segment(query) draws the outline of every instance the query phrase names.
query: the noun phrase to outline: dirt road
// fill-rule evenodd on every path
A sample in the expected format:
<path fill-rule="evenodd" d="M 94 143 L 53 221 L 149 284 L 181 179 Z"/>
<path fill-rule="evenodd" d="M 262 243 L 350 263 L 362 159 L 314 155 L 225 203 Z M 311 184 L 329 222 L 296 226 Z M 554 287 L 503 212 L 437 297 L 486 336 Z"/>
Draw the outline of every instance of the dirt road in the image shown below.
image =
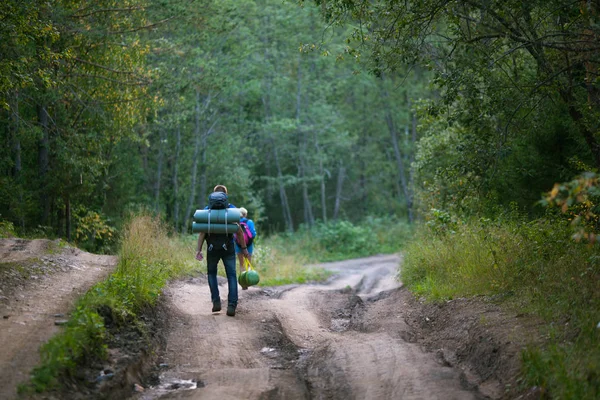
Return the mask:
<path fill-rule="evenodd" d="M 47 240 L 0 239 L 0 399 L 15 399 L 17 385 L 27 380 L 32 369 L 39 361 L 39 347 L 60 329 L 58 325 L 67 318 L 75 300 L 96 282 L 107 276 L 116 264 L 116 257 L 95 255 L 72 248 L 62 248 Z"/>
<path fill-rule="evenodd" d="M 240 292 L 240 302 L 235 318 L 227 317 L 224 312 L 212 314 L 208 284 L 202 279 L 174 284 L 167 291 L 173 320 L 166 351 L 162 358 L 160 383 L 136 395 L 137 399 L 379 399 L 476 399 L 482 397 L 477 391 L 463 389 L 460 372 L 438 361 L 433 353 L 426 353 L 409 340 L 410 331 L 401 313 L 405 291 L 395 279 L 400 256 L 381 256 L 324 265 L 340 274 L 328 284 L 291 286 L 272 289 L 251 288 Z M 221 295 L 225 301 L 227 289 L 223 280 Z"/>

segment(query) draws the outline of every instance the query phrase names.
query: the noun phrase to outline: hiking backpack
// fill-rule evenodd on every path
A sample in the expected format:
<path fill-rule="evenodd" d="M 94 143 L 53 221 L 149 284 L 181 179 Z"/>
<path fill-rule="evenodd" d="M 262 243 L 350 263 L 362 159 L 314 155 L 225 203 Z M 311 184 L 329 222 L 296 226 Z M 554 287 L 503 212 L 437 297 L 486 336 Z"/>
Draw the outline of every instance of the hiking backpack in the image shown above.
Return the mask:
<path fill-rule="evenodd" d="M 230 234 L 223 234 L 209 233 L 206 238 L 207 243 L 209 246 L 213 245 L 213 248 L 222 248 L 229 251 L 229 246 L 231 243 L 231 247 L 230 251 L 233 251 L 233 247 L 232 243 L 233 239 L 233 232 Z M 208 197 L 208 207 L 209 211 L 215 209 L 225 209 L 229 208 L 228 197 L 226 193 L 222 192 L 212 192 Z"/>
<path fill-rule="evenodd" d="M 243 233 L 244 238 L 246 243 L 246 247 L 248 247 L 252 245 L 254 237 L 251 230 L 246 221 L 240 221 L 239 225 L 241 226 Z M 237 234 L 234 236 L 237 244 L 241 247 L 241 244 L 237 237 Z"/>
<path fill-rule="evenodd" d="M 225 209 L 229 207 L 228 197 L 226 193 L 222 192 L 214 192 L 209 195 L 208 200 L 208 209 Z"/>

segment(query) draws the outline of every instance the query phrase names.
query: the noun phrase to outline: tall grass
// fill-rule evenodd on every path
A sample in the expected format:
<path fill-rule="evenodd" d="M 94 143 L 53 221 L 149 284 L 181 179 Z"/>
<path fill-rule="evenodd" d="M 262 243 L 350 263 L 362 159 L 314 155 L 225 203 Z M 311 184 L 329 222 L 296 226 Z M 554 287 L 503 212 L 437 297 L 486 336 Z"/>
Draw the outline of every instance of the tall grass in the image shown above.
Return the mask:
<path fill-rule="evenodd" d="M 75 309 L 63 331 L 49 340 L 41 349 L 41 364 L 33 370 L 31 385 L 21 387 L 21 391 L 35 390 L 42 391 L 60 386 L 61 381 L 80 378 L 78 367 L 89 364 L 91 360 L 106 358 L 108 332 L 104 322 L 109 319 L 116 329 L 129 325 L 136 325 L 142 332 L 145 326 L 139 316 L 148 307 L 155 305 L 163 288 L 168 280 L 191 273 L 198 268 L 198 263 L 193 260 L 193 250 L 179 240 L 169 237 L 167 227 L 157 218 L 143 214 L 131 217 L 124 228 L 119 255 L 119 263 L 114 273 L 105 280 L 95 285 L 77 301 Z"/>
<path fill-rule="evenodd" d="M 600 399 L 600 330 L 596 327 L 600 320 L 600 253 L 598 247 L 572 241 L 570 231 L 565 223 L 560 221 L 536 221 L 528 223 L 511 221 L 497 222 L 478 220 L 454 226 L 451 232 L 439 233 L 424 228 L 407 247 L 405 261 L 401 274 L 402 281 L 413 291 L 433 300 L 476 295 L 484 295 L 507 299 L 509 305 L 538 315 L 548 322 L 546 334 L 553 338 L 547 348 L 531 348 L 524 353 L 524 376 L 527 383 L 544 387 L 554 398 L 577 399 Z"/>

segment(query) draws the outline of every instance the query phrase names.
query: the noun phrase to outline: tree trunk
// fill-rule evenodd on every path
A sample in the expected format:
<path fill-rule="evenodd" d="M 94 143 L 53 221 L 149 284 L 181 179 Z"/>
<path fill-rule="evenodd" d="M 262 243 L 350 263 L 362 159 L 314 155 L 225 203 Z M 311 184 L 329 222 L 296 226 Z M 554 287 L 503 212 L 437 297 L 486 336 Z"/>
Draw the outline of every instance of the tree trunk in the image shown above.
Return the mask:
<path fill-rule="evenodd" d="M 14 165 L 12 172 L 19 202 L 18 213 L 19 226 L 23 229 L 25 228 L 25 222 L 24 213 L 22 207 L 24 203 L 23 198 L 23 189 L 21 184 L 22 164 L 22 152 L 19 134 L 20 126 L 19 101 L 19 96 L 18 92 L 15 92 L 14 99 L 14 104 L 12 108 L 13 119 L 12 140 L 11 146 Z"/>
<path fill-rule="evenodd" d="M 207 139 L 210 132 L 207 128 L 207 124 L 205 122 L 203 132 L 201 140 L 201 170 L 200 193 L 200 200 L 199 204 L 202 209 L 206 204 L 208 194 L 207 192 L 208 188 L 207 179 Z"/>
<path fill-rule="evenodd" d="M 412 223 L 414 220 L 414 194 L 413 190 L 414 186 L 414 171 L 412 165 L 415 159 L 416 150 L 417 132 L 417 116 L 414 110 L 411 114 L 411 148 L 412 150 L 409 161 L 409 177 L 408 186 L 411 194 L 410 198 L 409 209 L 411 210 L 411 214 L 410 219 Z"/>
<path fill-rule="evenodd" d="M 48 113 L 46 107 L 43 105 L 37 105 L 37 111 L 38 121 L 42 131 L 42 137 L 38 143 L 38 167 L 40 182 L 40 206 L 42 210 L 42 215 L 40 223 L 43 225 L 47 225 L 50 211 L 50 197 L 48 191 L 47 174 L 49 170 L 49 140 Z"/>
<path fill-rule="evenodd" d="M 311 228 L 314 224 L 314 218 L 310 198 L 308 194 L 307 173 L 307 168 L 305 159 L 307 155 L 307 139 L 306 134 L 301 125 L 301 115 L 302 71 L 302 60 L 299 55 L 298 63 L 297 82 L 296 105 L 296 119 L 297 123 L 300 146 L 298 171 L 302 181 L 302 192 L 304 216 L 305 223 Z"/>
<path fill-rule="evenodd" d="M 319 158 L 319 163 L 320 185 L 320 194 L 322 214 L 322 218 L 323 222 L 327 222 L 327 212 L 326 191 L 326 187 L 325 176 L 327 173 L 324 168 L 322 155 L 318 140 L 315 133 L 315 146 L 317 151 L 317 155 Z"/>
<path fill-rule="evenodd" d="M 343 190 L 343 184 L 345 177 L 345 168 L 342 162 L 340 162 L 338 170 L 338 174 L 336 188 L 335 202 L 334 204 L 333 219 L 335 220 L 338 218 L 340 209 L 341 201 Z"/>
<path fill-rule="evenodd" d="M 369 202 L 367 190 L 367 179 L 365 171 L 367 170 L 365 160 L 361 155 L 359 165 L 360 170 L 359 175 L 359 190 L 358 190 L 360 202 L 360 207 L 362 210 L 362 215 L 367 215 L 369 210 L 368 209 Z M 368 137 L 367 124 L 363 124 L 363 134 L 360 136 L 356 153 L 360 154 L 367 146 Z M 368 99 L 368 90 L 365 85 L 364 94 L 365 104 L 363 106 L 363 121 L 368 121 L 367 110 L 369 110 L 369 104 L 366 103 L 366 99 Z M 353 107 L 355 107 L 357 103 L 353 103 Z"/>
<path fill-rule="evenodd" d="M 404 158 L 399 143 L 397 131 L 393 117 L 389 99 L 389 95 L 384 86 L 385 82 L 383 78 L 380 81 L 381 92 L 385 103 L 385 118 L 391 138 L 399 176 L 401 185 L 405 199 L 407 208 L 408 219 L 411 224 L 413 222 L 412 201 L 412 194 L 409 186 L 404 164 Z"/>
<path fill-rule="evenodd" d="M 70 197 L 68 193 L 67 194 L 65 198 L 65 228 L 66 238 L 69 243 L 71 240 L 71 212 Z"/>
<path fill-rule="evenodd" d="M 596 167 L 600 169 L 600 145 L 593 131 L 591 131 L 587 125 L 583 113 L 577 108 L 577 101 L 572 91 L 572 83 L 561 85 L 560 81 L 557 81 L 558 85 L 558 91 L 561 98 L 567 107 L 569 115 L 579 129 L 586 142 L 593 157 Z M 538 38 L 534 28 L 531 24 L 532 19 L 529 15 L 526 20 L 529 24 L 529 33 L 532 34 L 532 42 L 524 47 L 534 59 L 536 61 L 538 69 L 542 71 L 548 76 L 555 76 L 554 69 L 546 57 L 541 44 L 541 40 Z M 592 5 L 592 2 L 582 2 L 582 6 Z"/>
<path fill-rule="evenodd" d="M 159 139 L 159 153 L 157 163 L 157 169 L 156 178 L 154 186 L 154 209 L 157 214 L 159 210 L 160 191 L 161 187 L 162 172 L 163 156 L 164 151 L 165 131 L 163 128 L 160 128 Z"/>
<path fill-rule="evenodd" d="M 309 196 L 308 191 L 308 186 L 306 180 L 305 167 L 303 162 L 301 161 L 297 167 L 300 177 L 302 177 L 302 191 L 303 203 L 304 219 L 306 224 L 311 228 L 314 224 L 314 218 Z"/>
<path fill-rule="evenodd" d="M 20 123 L 19 112 L 18 93 L 16 93 L 15 96 L 14 106 L 12 107 L 13 119 L 13 123 L 12 148 L 14 164 L 13 171 L 13 176 L 17 181 L 21 174 L 22 169 L 21 152 L 21 145 L 19 135 Z"/>
<path fill-rule="evenodd" d="M 186 210 L 184 217 L 184 224 L 183 224 L 187 233 L 190 222 L 190 218 L 192 217 L 192 212 L 196 198 L 197 169 L 198 165 L 198 158 L 201 142 L 199 121 L 200 107 L 200 94 L 199 89 L 196 89 L 195 121 L 195 129 L 194 133 L 195 143 L 191 174 L 190 193 Z"/>
<path fill-rule="evenodd" d="M 293 220 L 289 206 L 288 200 L 283 180 L 283 174 L 280 166 L 277 148 L 273 145 L 273 153 L 278 176 L 278 180 L 280 197 L 281 205 L 283 216 L 286 226 L 286 231 L 290 232 L 294 232 L 294 227 Z"/>
<path fill-rule="evenodd" d="M 179 219 L 179 210 L 178 187 L 178 165 L 180 152 L 181 140 L 181 135 L 180 126 L 178 126 L 176 132 L 176 141 L 175 154 L 173 164 L 172 184 L 173 190 L 173 219 L 176 231 L 178 231 L 181 225 Z"/>

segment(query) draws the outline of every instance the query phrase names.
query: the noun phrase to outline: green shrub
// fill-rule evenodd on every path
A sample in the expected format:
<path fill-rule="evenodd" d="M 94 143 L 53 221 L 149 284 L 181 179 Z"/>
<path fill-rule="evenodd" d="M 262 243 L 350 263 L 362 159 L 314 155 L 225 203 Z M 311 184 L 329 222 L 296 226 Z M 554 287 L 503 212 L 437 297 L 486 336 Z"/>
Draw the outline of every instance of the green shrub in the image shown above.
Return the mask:
<path fill-rule="evenodd" d="M 41 347 L 41 365 L 33 370 L 32 377 L 33 389 L 38 392 L 59 387 L 63 378 L 75 378 L 78 367 L 94 359 L 102 359 L 106 357 L 106 332 L 102 318 L 96 312 L 92 311 L 80 302 L 65 328 L 62 334 L 56 335 Z"/>
<path fill-rule="evenodd" d="M 76 227 L 74 236 L 76 245 L 88 251 L 99 253 L 109 253 L 116 241 L 116 231 L 114 227 L 110 225 L 110 220 L 93 211 L 87 210 L 80 206 L 78 212 L 74 213 L 74 218 Z"/>
<path fill-rule="evenodd" d="M 0 238 L 8 238 L 15 237 L 16 235 L 14 226 L 12 222 L 3 220 L 0 220 Z"/>
<path fill-rule="evenodd" d="M 303 226 L 296 232 L 292 234 L 283 234 L 275 236 L 271 239 L 280 247 L 285 248 L 288 253 L 300 255 L 308 262 L 319 262 L 334 261 L 396 252 L 400 250 L 405 242 L 411 234 L 410 226 L 405 222 L 401 222 L 392 217 L 380 218 L 366 218 L 359 226 L 347 221 L 334 221 L 326 223 L 319 222 L 312 227 Z"/>

